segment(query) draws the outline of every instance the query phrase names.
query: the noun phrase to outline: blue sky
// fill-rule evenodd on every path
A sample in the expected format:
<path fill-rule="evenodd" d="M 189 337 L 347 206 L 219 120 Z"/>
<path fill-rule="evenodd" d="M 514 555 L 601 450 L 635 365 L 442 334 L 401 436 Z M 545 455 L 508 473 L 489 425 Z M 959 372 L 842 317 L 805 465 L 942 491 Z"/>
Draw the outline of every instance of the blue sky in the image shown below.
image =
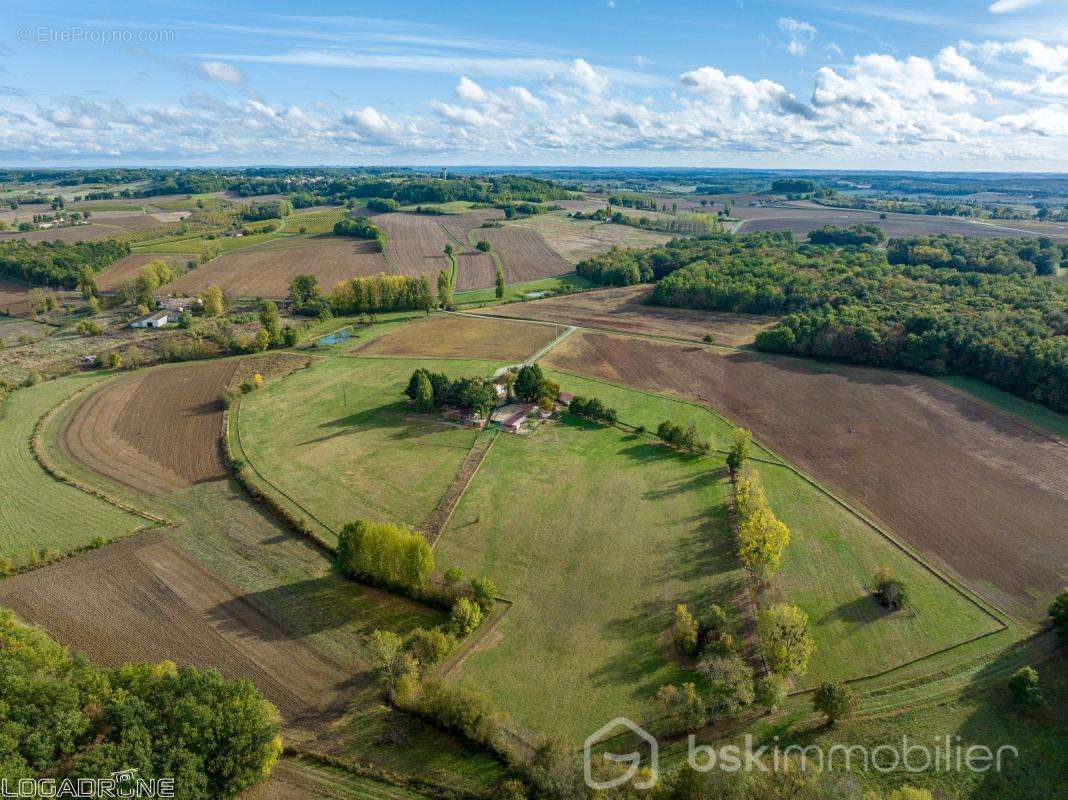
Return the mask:
<path fill-rule="evenodd" d="M 319 2 L 304 12 L 294 3 L 147 3 L 8 4 L 0 34 L 0 162 L 7 165 L 130 164 L 587 164 L 1068 171 L 1068 0 L 956 0 L 940 3 L 821 0 L 802 2 L 605 0 L 560 2 Z"/>

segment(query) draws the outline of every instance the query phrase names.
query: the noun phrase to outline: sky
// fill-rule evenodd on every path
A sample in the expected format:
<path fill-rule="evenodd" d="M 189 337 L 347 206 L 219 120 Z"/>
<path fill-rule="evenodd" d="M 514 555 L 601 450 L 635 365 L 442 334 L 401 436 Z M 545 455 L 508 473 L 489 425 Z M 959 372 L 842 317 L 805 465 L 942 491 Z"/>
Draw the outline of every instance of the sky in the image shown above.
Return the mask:
<path fill-rule="evenodd" d="M 318 2 L 60 2 L 44 4 L 7 3 L 0 26 L 0 165 L 13 166 L 345 164 L 352 165 L 584 165 L 1068 172 L 1068 0 L 952 0 L 936 3 L 907 0 L 826 0 L 759 2 L 752 0 L 613 0 Z"/>

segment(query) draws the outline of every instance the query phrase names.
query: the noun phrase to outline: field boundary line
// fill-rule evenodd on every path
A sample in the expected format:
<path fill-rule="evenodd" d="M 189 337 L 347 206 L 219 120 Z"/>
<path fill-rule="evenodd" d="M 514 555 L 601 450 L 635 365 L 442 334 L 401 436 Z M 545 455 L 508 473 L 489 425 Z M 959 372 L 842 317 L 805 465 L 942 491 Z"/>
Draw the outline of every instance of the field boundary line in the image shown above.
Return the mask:
<path fill-rule="evenodd" d="M 224 442 L 229 442 L 229 431 L 233 431 L 240 455 L 245 464 L 249 466 L 258 479 L 306 514 L 319 525 L 339 538 L 340 534 L 329 525 L 321 520 L 314 514 L 263 475 L 249 457 L 241 438 L 239 416 L 240 400 L 233 408 L 225 410 L 223 426 L 224 428 L 222 437 Z M 241 483 L 238 471 L 234 471 L 234 477 Z M 234 424 L 230 424 L 230 418 L 234 418 Z"/>
<path fill-rule="evenodd" d="M 1006 418 L 1015 423 L 1064 447 L 1068 447 L 1068 442 L 1056 433 L 1026 419 L 1020 415 L 1002 408 L 981 398 L 963 389 L 936 378 L 932 378 L 939 386 L 990 411 Z"/>

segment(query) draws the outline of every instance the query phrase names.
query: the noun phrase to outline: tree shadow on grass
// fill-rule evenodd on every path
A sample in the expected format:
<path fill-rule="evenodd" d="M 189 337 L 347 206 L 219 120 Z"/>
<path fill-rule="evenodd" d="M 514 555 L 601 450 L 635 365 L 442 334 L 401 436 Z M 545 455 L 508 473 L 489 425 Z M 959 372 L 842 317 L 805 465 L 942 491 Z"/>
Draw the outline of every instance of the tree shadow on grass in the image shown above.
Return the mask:
<path fill-rule="evenodd" d="M 320 424 L 319 429 L 333 429 L 333 432 L 300 442 L 300 446 L 324 442 L 336 438 L 373 430 L 394 429 L 393 439 L 404 439 L 417 437 L 425 434 L 434 421 L 430 418 L 415 420 L 407 419 L 418 413 L 409 408 L 404 401 L 396 403 L 383 405 L 364 409 Z"/>
<path fill-rule="evenodd" d="M 205 616 L 221 631 L 268 641 L 289 641 L 344 627 L 357 635 L 366 636 L 379 628 L 402 630 L 414 621 L 418 610 L 415 603 L 351 581 L 336 571 L 326 575 L 241 595 L 217 604 L 206 611 Z"/>

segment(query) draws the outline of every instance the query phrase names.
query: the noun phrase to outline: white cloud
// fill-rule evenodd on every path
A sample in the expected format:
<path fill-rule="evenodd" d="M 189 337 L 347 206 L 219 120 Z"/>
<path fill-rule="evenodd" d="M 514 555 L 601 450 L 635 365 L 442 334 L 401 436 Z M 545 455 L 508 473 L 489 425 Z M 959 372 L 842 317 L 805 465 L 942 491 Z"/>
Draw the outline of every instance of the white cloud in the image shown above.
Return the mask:
<path fill-rule="evenodd" d="M 244 82 L 245 78 L 242 72 L 237 68 L 221 61 L 208 60 L 200 61 L 199 68 L 202 75 L 209 80 L 230 85 L 238 85 Z"/>
<path fill-rule="evenodd" d="M 582 59 L 575 59 L 569 66 L 567 74 L 570 81 L 582 89 L 590 96 L 598 96 L 608 88 L 609 83 L 608 79 L 594 69 L 589 63 Z"/>
<path fill-rule="evenodd" d="M 476 83 L 465 76 L 461 76 L 458 85 L 456 89 L 456 93 L 459 98 L 468 102 L 473 102 L 477 103 L 484 102 L 487 98 L 486 92 Z"/>
<path fill-rule="evenodd" d="M 992 13 L 997 14 L 1010 13 L 1023 10 L 1040 4 L 1043 0 L 997 0 L 990 5 L 988 10 Z"/>
<path fill-rule="evenodd" d="M 937 62 L 939 70 L 963 81 L 976 82 L 982 81 L 985 77 L 981 71 L 971 63 L 969 59 L 961 55 L 954 46 L 946 46 L 938 55 Z"/>
<path fill-rule="evenodd" d="M 809 23 L 790 17 L 780 17 L 777 22 L 779 29 L 788 35 L 787 51 L 792 55 L 799 57 L 805 54 L 808 46 L 814 39 L 818 33 L 817 28 Z"/>
<path fill-rule="evenodd" d="M 355 111 L 347 110 L 342 117 L 342 121 L 357 131 L 360 135 L 373 140 L 382 141 L 393 140 L 401 131 L 400 126 L 371 106 L 367 106 Z"/>

